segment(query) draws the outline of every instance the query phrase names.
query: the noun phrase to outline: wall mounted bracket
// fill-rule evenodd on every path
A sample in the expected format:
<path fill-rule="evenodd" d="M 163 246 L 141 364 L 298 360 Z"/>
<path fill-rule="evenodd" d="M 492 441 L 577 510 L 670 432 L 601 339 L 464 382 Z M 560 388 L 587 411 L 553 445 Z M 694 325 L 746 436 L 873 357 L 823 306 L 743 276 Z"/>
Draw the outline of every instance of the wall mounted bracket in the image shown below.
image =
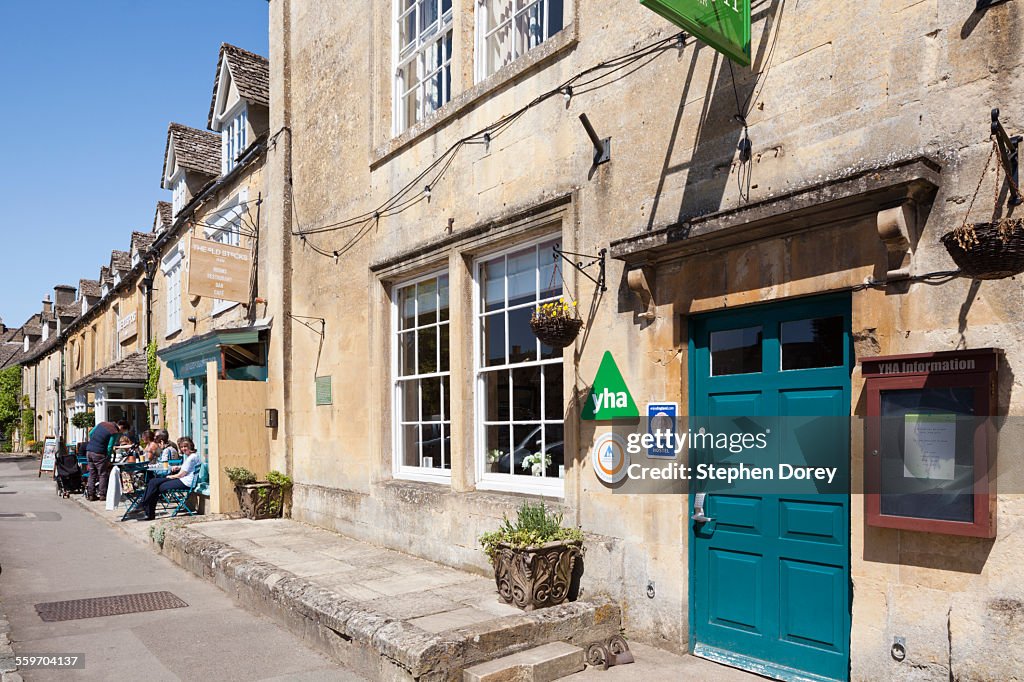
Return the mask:
<path fill-rule="evenodd" d="M 558 246 L 554 246 L 553 249 L 555 259 L 561 258 L 571 265 L 582 274 L 597 285 L 599 289 L 602 293 L 607 291 L 606 282 L 606 259 L 607 249 L 602 248 L 597 256 L 577 253 L 561 250 Z M 598 277 L 595 278 L 585 270 L 595 265 L 599 265 L 599 270 Z M 592 259 L 586 262 L 582 260 L 573 260 L 570 256 L 582 259 Z"/>
<path fill-rule="evenodd" d="M 585 113 L 579 115 L 579 119 L 584 127 L 592 143 L 595 150 L 593 164 L 595 166 L 605 163 L 611 160 L 610 156 L 611 150 L 611 138 L 600 138 L 593 127 Z"/>
<path fill-rule="evenodd" d="M 631 292 L 635 294 L 640 302 L 642 310 L 637 313 L 639 319 L 652 322 L 656 317 L 656 307 L 653 295 L 654 270 L 649 264 L 631 269 L 627 273 L 627 285 Z"/>
<path fill-rule="evenodd" d="M 1021 135 L 1009 136 L 999 120 L 1000 112 L 998 108 L 992 110 L 991 134 L 996 143 L 1003 168 L 1008 178 L 1012 178 L 1010 185 L 1010 195 L 1007 205 L 1014 206 L 1024 203 L 1024 199 L 1019 192 L 1020 181 L 1019 176 L 1019 145 L 1024 139 Z"/>

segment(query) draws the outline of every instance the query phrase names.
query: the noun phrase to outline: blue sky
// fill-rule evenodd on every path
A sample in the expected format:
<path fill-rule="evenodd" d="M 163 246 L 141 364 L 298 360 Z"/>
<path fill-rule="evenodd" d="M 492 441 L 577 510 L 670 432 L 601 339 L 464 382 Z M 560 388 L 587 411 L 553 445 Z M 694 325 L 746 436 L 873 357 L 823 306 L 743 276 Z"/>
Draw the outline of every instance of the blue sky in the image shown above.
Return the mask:
<path fill-rule="evenodd" d="M 170 200 L 170 193 L 159 186 L 168 122 L 175 121 L 205 130 L 219 47 L 222 41 L 268 56 L 267 0 L 54 0 L 43 2 L 0 0 L 0 187 L 0 316 L 8 326 L 18 326 L 41 308 L 42 298 L 58 283 L 77 285 L 79 278 L 95 279 L 113 249 L 128 250 L 131 230 L 150 231 L 157 200 Z"/>

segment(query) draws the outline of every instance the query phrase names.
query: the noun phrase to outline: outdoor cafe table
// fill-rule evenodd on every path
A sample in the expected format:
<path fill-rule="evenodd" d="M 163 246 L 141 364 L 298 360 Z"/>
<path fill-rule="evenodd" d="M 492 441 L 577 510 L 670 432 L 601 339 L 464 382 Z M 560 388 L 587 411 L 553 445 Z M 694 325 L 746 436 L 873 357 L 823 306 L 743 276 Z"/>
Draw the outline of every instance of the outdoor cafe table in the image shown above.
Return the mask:
<path fill-rule="evenodd" d="M 126 472 L 132 477 L 133 491 L 124 495 L 127 505 L 121 520 L 124 520 L 139 507 L 148 482 L 155 477 L 170 474 L 174 465 L 180 465 L 180 460 L 170 460 L 172 461 L 159 463 L 137 462 L 116 464 L 122 472 Z"/>

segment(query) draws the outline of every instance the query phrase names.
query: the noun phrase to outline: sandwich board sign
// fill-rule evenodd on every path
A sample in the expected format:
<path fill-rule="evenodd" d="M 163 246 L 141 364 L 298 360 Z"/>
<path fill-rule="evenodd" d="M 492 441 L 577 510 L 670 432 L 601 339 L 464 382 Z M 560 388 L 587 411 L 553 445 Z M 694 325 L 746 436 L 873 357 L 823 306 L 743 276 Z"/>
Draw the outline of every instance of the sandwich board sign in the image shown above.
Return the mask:
<path fill-rule="evenodd" d="M 751 62 L 751 0 L 640 0 L 641 4 L 681 27 L 700 40 L 739 64 L 748 67 Z"/>
<path fill-rule="evenodd" d="M 57 439 L 53 437 L 47 437 L 44 441 L 44 445 L 38 477 L 45 471 L 51 472 L 55 470 L 55 463 L 58 446 Z"/>
<path fill-rule="evenodd" d="M 639 418 L 639 411 L 619 370 L 610 352 L 606 350 L 582 411 L 581 419 L 593 421 L 605 421 L 617 419 Z"/>

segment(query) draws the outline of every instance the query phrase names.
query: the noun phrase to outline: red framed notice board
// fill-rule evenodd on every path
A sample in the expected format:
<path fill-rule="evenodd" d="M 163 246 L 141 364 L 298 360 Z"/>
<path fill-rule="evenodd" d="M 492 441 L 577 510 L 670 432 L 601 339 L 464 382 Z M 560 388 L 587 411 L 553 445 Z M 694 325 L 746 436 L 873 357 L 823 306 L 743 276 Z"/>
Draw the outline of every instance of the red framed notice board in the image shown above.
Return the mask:
<path fill-rule="evenodd" d="M 996 531 L 996 501 L 994 479 L 998 374 L 1003 351 L 993 348 L 868 358 L 861 361 L 866 390 L 865 491 L 867 525 L 938 533 L 992 538 Z"/>

